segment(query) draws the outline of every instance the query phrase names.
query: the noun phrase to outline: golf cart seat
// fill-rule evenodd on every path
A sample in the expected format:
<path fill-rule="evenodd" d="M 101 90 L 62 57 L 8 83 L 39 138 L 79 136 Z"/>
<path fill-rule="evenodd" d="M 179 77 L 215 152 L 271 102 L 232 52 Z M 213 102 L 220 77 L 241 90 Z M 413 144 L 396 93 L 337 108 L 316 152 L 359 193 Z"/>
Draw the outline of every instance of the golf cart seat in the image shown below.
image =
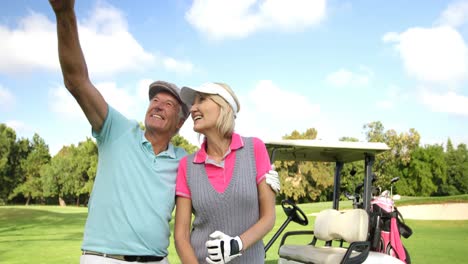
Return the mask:
<path fill-rule="evenodd" d="M 317 264 L 344 263 L 363 263 L 369 254 L 370 244 L 367 240 L 369 218 L 366 211 L 362 209 L 353 209 L 342 213 L 334 209 L 327 209 L 320 212 L 316 218 L 313 231 L 295 231 L 287 232 L 283 237 L 280 245 L 279 254 L 280 264 L 312 263 Z M 284 245 L 286 238 L 293 235 L 307 235 L 313 234 L 313 239 L 311 243 L 307 245 Z M 340 246 L 331 246 L 333 240 L 340 240 Z M 349 243 L 349 247 L 343 247 L 343 241 Z M 323 246 L 316 245 L 318 240 L 322 241 Z"/>

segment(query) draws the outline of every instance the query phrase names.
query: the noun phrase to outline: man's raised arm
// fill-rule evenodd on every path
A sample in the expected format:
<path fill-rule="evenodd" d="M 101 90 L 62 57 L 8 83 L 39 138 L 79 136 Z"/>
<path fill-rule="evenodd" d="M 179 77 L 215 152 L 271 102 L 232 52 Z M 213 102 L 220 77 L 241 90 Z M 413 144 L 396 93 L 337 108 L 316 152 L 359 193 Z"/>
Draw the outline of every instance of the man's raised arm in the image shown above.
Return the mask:
<path fill-rule="evenodd" d="M 50 3 L 56 15 L 58 43 L 59 58 L 65 85 L 69 91 L 77 101 L 84 112 L 94 131 L 99 132 L 107 115 L 107 104 L 103 97 L 90 81 L 86 62 L 80 45 L 77 25 L 77 21 L 74 9 L 75 0 L 49 0 Z"/>

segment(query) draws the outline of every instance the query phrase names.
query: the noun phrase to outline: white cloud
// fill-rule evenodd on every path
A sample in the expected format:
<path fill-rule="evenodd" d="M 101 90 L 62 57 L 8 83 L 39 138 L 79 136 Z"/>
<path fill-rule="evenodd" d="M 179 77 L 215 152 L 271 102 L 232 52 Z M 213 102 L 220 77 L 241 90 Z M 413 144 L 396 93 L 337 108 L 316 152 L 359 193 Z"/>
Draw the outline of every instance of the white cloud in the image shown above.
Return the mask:
<path fill-rule="evenodd" d="M 310 103 L 305 96 L 285 90 L 279 88 L 271 80 L 261 80 L 249 94 L 250 101 L 254 103 L 257 110 L 262 113 L 272 115 L 278 118 L 286 118 L 303 117 L 303 113 L 317 114 L 321 111 L 319 105 Z M 288 107 L 282 107 L 286 105 Z"/>
<path fill-rule="evenodd" d="M 148 102 L 149 98 L 149 85 L 156 80 L 146 79 L 142 79 L 138 82 L 137 89 L 137 99 L 140 101 Z"/>
<path fill-rule="evenodd" d="M 100 92 L 108 103 L 110 105 L 129 118 L 142 118 L 137 116 L 136 115 L 136 111 L 141 110 L 139 104 L 140 100 L 137 94 L 137 90 L 134 91 L 135 94 L 131 94 L 125 90 L 117 87 L 115 83 L 109 82 L 105 82 L 103 83 L 99 83 L 95 86 Z M 60 86 L 51 90 L 51 110 L 67 118 L 83 118 L 84 114 L 76 101 L 64 86 Z M 142 108 L 146 109 L 147 105 Z"/>
<path fill-rule="evenodd" d="M 327 115 L 321 112 L 320 105 L 312 102 L 303 94 L 292 92 L 293 87 L 280 87 L 269 80 L 260 81 L 246 93 L 236 93 L 242 106 L 236 121 L 235 131 L 244 136 L 253 136 L 258 137 L 263 140 L 274 140 L 281 139 L 284 135 L 289 134 L 294 130 L 304 132 L 309 128 L 316 128 L 318 131 L 318 138 L 326 140 L 337 140 L 346 133 L 352 133 L 353 129 L 349 125 L 344 122 L 337 122 L 329 119 Z M 193 130 L 193 121 L 189 118 L 180 131 L 181 135 L 195 145 L 199 145 L 197 134 Z M 357 126 L 358 132 L 353 134 L 358 135 L 361 127 Z"/>
<path fill-rule="evenodd" d="M 53 23 L 48 20 L 44 15 L 32 12 L 26 17 L 20 20 L 19 25 L 17 29 L 10 29 L 0 24 L 0 54 L 0 72 L 15 73 L 27 71 L 37 68 L 43 68 L 49 70 L 59 68 L 58 60 L 55 27 Z"/>
<path fill-rule="evenodd" d="M 287 1 L 281 0 L 265 0 L 260 6 L 260 14 L 264 19 L 265 23 L 269 24 L 271 27 L 276 26 L 288 30 L 294 30 L 297 28 L 304 28 L 318 23 L 325 17 L 326 7 L 326 0 L 291 0 Z"/>
<path fill-rule="evenodd" d="M 30 132 L 31 130 L 32 129 L 23 122 L 18 120 L 10 120 L 5 122 L 7 126 L 13 129 L 14 129 L 18 137 L 18 134 L 23 134 L 26 132 Z"/>
<path fill-rule="evenodd" d="M 186 20 L 198 30 L 209 37 L 214 39 L 233 38 L 240 38 L 245 37 L 257 31 L 267 29 L 278 29 L 286 31 L 291 31 L 300 30 L 319 23 L 326 17 L 326 0 L 291 0 L 287 1 L 279 0 L 238 0 L 234 1 L 228 0 L 195 0 L 189 11 L 186 14 Z"/>
<path fill-rule="evenodd" d="M 421 98 L 422 102 L 434 111 L 437 112 L 447 113 L 460 115 L 464 116 L 468 116 L 468 97 L 450 91 L 444 94 L 436 93 L 428 91 L 422 91 Z"/>
<path fill-rule="evenodd" d="M 345 69 L 341 69 L 337 71 L 330 74 L 326 77 L 326 81 L 330 84 L 336 87 L 359 86 L 366 86 L 369 84 L 371 77 L 371 73 L 365 73 L 361 74 L 359 73 L 355 73 Z"/>
<path fill-rule="evenodd" d="M 99 89 L 103 96 L 109 104 L 118 110 L 124 115 L 129 117 L 133 117 L 135 112 L 134 111 L 138 108 L 142 108 L 146 110 L 147 103 L 141 107 L 136 104 L 138 98 L 133 94 L 128 93 L 126 90 L 117 87 L 115 83 L 109 82 L 105 83 L 101 83 L 96 86 Z"/>
<path fill-rule="evenodd" d="M 90 17 L 81 24 L 79 24 L 80 35 L 80 39 L 90 72 L 101 74 L 117 73 L 127 70 L 136 70 L 141 69 L 153 63 L 155 59 L 153 55 L 145 51 L 141 45 L 134 38 L 128 30 L 128 26 L 123 14 L 117 9 L 111 6 L 98 5 L 93 11 Z"/>
<path fill-rule="evenodd" d="M 269 80 L 262 80 L 257 83 L 254 88 L 246 94 L 238 95 L 241 103 L 241 108 L 236 123 L 236 131 L 240 132 L 242 135 L 259 137 L 263 139 L 278 139 L 296 129 L 303 132 L 308 128 L 315 127 L 321 132 L 325 131 L 326 126 L 323 121 L 323 115 L 320 114 L 320 106 L 311 102 L 307 97 L 298 93 L 292 92 L 292 87 L 279 87 Z"/>
<path fill-rule="evenodd" d="M 417 79 L 423 87 L 418 90 L 416 95 L 421 102 L 434 112 L 439 112 L 457 115 L 468 116 L 468 97 L 460 93 L 461 89 L 466 82 L 468 75 L 468 48 L 462 34 L 457 28 L 467 23 L 468 15 L 468 1 L 458 1 L 451 4 L 444 10 L 431 28 L 414 27 L 408 29 L 401 33 L 389 32 L 383 36 L 383 41 L 387 43 L 394 43 L 395 50 L 399 53 L 406 71 L 410 75 Z M 381 107 L 390 106 L 385 100 L 379 103 Z"/>
<path fill-rule="evenodd" d="M 303 132 L 310 128 L 315 128 L 318 132 L 317 139 L 336 141 L 341 137 L 346 136 L 355 137 L 360 140 L 364 140 L 362 133 L 362 124 L 369 121 L 360 118 L 350 117 L 343 119 L 342 115 L 335 117 L 323 112 L 319 104 L 312 101 L 310 93 L 302 94 L 298 92 L 292 92 L 298 87 L 281 87 L 277 85 L 270 80 L 261 80 L 245 93 L 241 94 L 237 93 L 241 105 L 241 109 L 236 120 L 236 132 L 244 136 L 253 136 L 258 137 L 263 140 L 275 140 L 279 139 L 295 130 Z M 190 118 L 186 122 L 180 132 L 182 136 L 191 142 L 192 144 L 199 145 L 197 135 L 193 130 L 193 123 Z"/>
<path fill-rule="evenodd" d="M 186 20 L 198 30 L 212 38 L 219 39 L 227 37 L 244 37 L 250 34 L 259 28 L 261 24 L 259 16 L 249 11 L 250 7 L 257 1 L 253 0 L 242 0 L 236 1 L 222 0 L 195 0 L 191 8 L 186 14 Z"/>
<path fill-rule="evenodd" d="M 442 26 L 433 28 L 411 28 L 400 34 L 393 33 L 388 33 L 383 37 L 383 41 L 388 42 L 396 42 L 394 47 L 399 53 L 403 61 L 404 66 L 407 72 L 411 75 L 422 81 L 439 82 L 455 82 L 463 80 L 467 76 L 468 70 L 468 50 L 463 38 L 460 33 L 451 27 Z"/>
<path fill-rule="evenodd" d="M 0 110 L 8 110 L 13 106 L 15 102 L 15 98 L 13 94 L 7 89 L 3 87 L 0 84 Z"/>
<path fill-rule="evenodd" d="M 192 63 L 184 61 L 179 61 L 173 58 L 168 57 L 163 60 L 163 64 L 165 68 L 171 71 L 179 73 L 190 73 L 192 72 L 194 67 L 193 67 Z"/>
<path fill-rule="evenodd" d="M 105 5 L 101 2 L 92 12 L 88 18 L 78 22 L 80 40 L 89 70 L 92 75 L 96 74 L 109 75 L 131 70 L 144 70 L 156 63 L 156 57 L 143 48 L 128 30 L 127 22 L 121 11 L 109 5 Z M 0 24 L 0 72 L 13 73 L 25 72 L 37 69 L 41 69 L 57 71 L 59 67 L 57 48 L 57 39 L 55 22 L 50 20 L 43 14 L 32 12 L 27 16 L 22 18 L 16 28 L 9 28 Z M 174 59 L 169 64 L 161 59 L 162 63 L 169 71 L 184 72 L 192 71 L 193 66 L 188 62 L 180 62 Z"/>
<path fill-rule="evenodd" d="M 84 114 L 76 101 L 73 97 L 64 86 L 60 86 L 55 88 L 50 91 L 50 107 L 52 111 L 64 116 L 68 118 L 83 118 Z"/>
<path fill-rule="evenodd" d="M 468 19 L 468 1 L 464 0 L 466 1 L 458 1 L 451 4 L 444 10 L 436 22 L 437 25 L 443 25 L 447 26 L 456 27 L 460 26 L 466 23 Z"/>

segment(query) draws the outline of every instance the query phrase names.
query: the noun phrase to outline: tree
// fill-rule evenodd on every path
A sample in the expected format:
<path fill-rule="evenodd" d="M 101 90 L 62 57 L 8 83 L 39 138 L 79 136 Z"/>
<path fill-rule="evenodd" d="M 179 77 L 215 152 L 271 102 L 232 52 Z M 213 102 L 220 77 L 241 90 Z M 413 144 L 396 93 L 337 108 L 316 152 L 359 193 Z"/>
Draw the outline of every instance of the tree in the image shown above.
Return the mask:
<path fill-rule="evenodd" d="M 20 196 L 13 197 L 13 192 L 16 187 L 21 183 L 25 181 L 25 173 L 24 169 L 22 165 L 29 155 L 32 150 L 32 146 L 30 141 L 26 138 L 22 138 L 17 140 L 11 154 L 10 164 L 12 168 L 12 172 L 11 176 L 12 180 L 12 185 L 8 197 L 8 201 L 19 202 L 24 202 L 24 197 L 20 195 Z"/>
<path fill-rule="evenodd" d="M 283 136 L 283 139 L 316 139 L 318 133 L 316 129 L 314 128 L 309 128 L 303 133 L 301 133 L 296 130 L 295 130 L 289 135 L 287 135 Z"/>
<path fill-rule="evenodd" d="M 73 192 L 76 198 L 76 205 L 80 205 L 80 197 L 83 193 L 89 199 L 94 184 L 94 180 L 96 176 L 98 159 L 98 151 L 97 146 L 94 141 L 87 137 L 87 140 L 79 143 L 77 150 L 74 154 L 74 159 L 77 163 L 77 170 L 76 177 L 74 177 L 74 183 Z"/>
<path fill-rule="evenodd" d="M 187 141 L 184 137 L 177 134 L 172 138 L 171 142 L 174 146 L 181 147 L 185 149 L 187 153 L 191 154 L 198 150 L 198 147 L 193 145 Z"/>
<path fill-rule="evenodd" d="M 445 159 L 447 166 L 447 182 L 440 187 L 439 192 L 440 195 L 451 195 L 464 194 L 468 193 L 468 152 L 467 148 L 465 144 L 459 144 L 455 150 L 450 139 L 448 139 L 446 150 Z"/>
<path fill-rule="evenodd" d="M 368 142 L 384 142 L 384 128 L 383 124 L 379 121 L 374 121 L 363 126 L 363 129 L 367 131 L 366 133 L 366 137 Z"/>
<path fill-rule="evenodd" d="M 454 148 L 452 142 L 450 138 L 448 138 L 446 146 L 446 153 L 450 153 L 454 151 Z"/>
<path fill-rule="evenodd" d="M 41 172 L 43 183 L 44 192 L 47 197 L 58 197 L 58 202 L 60 206 L 66 206 L 65 199 L 67 195 L 73 194 L 78 164 L 73 158 L 76 157 L 75 152 L 77 152 L 76 148 L 73 144 L 70 146 L 64 146 L 51 160 L 50 164 L 44 167 Z"/>
<path fill-rule="evenodd" d="M 281 186 L 281 192 L 283 195 L 296 201 L 302 199 L 309 201 L 326 200 L 329 193 L 330 193 L 333 182 L 332 171 L 332 167 L 329 163 L 307 162 L 283 161 L 275 161 L 275 167 L 279 173 Z M 285 135 L 282 139 L 315 139 L 317 135 L 317 130 L 313 128 L 309 128 L 303 134 L 295 130 L 289 135 Z"/>
<path fill-rule="evenodd" d="M 331 191 L 330 187 L 333 185 L 333 169 L 330 163 L 308 162 L 281 161 L 279 167 L 279 172 L 281 183 L 281 193 L 287 197 L 296 201 L 302 200 L 307 201 L 325 201 Z"/>
<path fill-rule="evenodd" d="M 349 142 L 358 142 L 360 141 L 356 138 L 352 137 L 348 137 L 344 136 L 346 137 L 342 137 L 338 140 L 340 141 Z"/>
<path fill-rule="evenodd" d="M 453 176 L 453 181 L 455 186 L 457 186 L 457 188 L 461 194 L 468 194 L 468 150 L 466 144 L 461 143 L 457 147 L 456 155 L 460 164 L 458 172 L 454 178 Z"/>
<path fill-rule="evenodd" d="M 14 149 L 15 148 L 16 134 L 14 130 L 8 127 L 4 124 L 0 124 L 0 204 L 6 203 L 8 197 L 15 186 L 14 173 L 15 169 L 13 157 Z"/>
<path fill-rule="evenodd" d="M 66 206 L 66 200 L 74 199 L 77 206 L 80 206 L 80 197 L 84 196 L 86 200 L 89 198 L 96 174 L 97 166 L 97 158 L 98 152 L 97 147 L 93 140 L 87 137 L 86 141 L 80 142 L 76 147 L 73 145 L 63 147 L 56 156 L 53 157 L 49 165 L 44 168 L 41 172 L 45 194 L 49 197 L 57 197 L 58 201 L 61 206 Z"/>
<path fill-rule="evenodd" d="M 24 172 L 24 181 L 18 185 L 10 195 L 10 199 L 14 197 L 19 194 L 22 194 L 26 199 L 26 205 L 29 205 L 30 201 L 35 198 L 44 199 L 43 191 L 40 173 L 41 167 L 48 163 L 50 159 L 49 149 L 42 138 L 38 134 L 34 134 L 31 146 L 30 148 L 31 150 L 26 159 L 21 161 L 21 166 Z"/>
<path fill-rule="evenodd" d="M 341 171 L 341 181 L 340 192 L 342 193 L 344 192 L 353 193 L 357 185 L 363 182 L 364 178 L 364 163 L 361 161 L 355 161 L 357 162 L 344 163 L 343 167 Z M 359 140 L 353 137 L 341 137 L 338 141 L 353 142 L 358 142 Z"/>
<path fill-rule="evenodd" d="M 446 182 L 447 168 L 445 161 L 443 147 L 439 145 L 427 145 L 429 146 L 416 148 L 412 153 L 411 162 L 408 168 L 408 176 L 403 179 L 399 186 L 400 193 L 408 195 L 429 196 L 436 194 L 438 187 L 442 185 Z"/>
<path fill-rule="evenodd" d="M 362 126 L 365 130 L 366 139 L 370 142 L 382 142 L 387 144 L 392 150 L 387 151 L 376 156 L 374 163 L 373 170 L 376 180 L 375 185 L 385 188 L 393 177 L 399 176 L 398 165 L 395 154 L 396 150 L 394 151 L 392 147 L 393 143 L 391 142 L 395 142 L 396 132 L 393 130 L 385 132 L 383 124 L 379 121 L 375 121 Z"/>
<path fill-rule="evenodd" d="M 384 189 L 389 189 L 391 179 L 395 177 L 400 177 L 400 181 L 395 185 L 396 189 L 405 184 L 404 178 L 408 176 L 408 169 L 411 161 L 412 153 L 415 149 L 419 147 L 420 135 L 416 130 L 412 128 L 407 132 L 398 134 L 395 130 L 392 129 L 385 131 L 383 124 L 379 121 L 375 121 L 364 125 L 366 137 L 369 142 L 381 142 L 386 143 L 390 150 L 376 156 L 373 169 L 377 178 L 375 185 L 381 186 Z M 400 191 L 401 194 L 409 194 Z"/>

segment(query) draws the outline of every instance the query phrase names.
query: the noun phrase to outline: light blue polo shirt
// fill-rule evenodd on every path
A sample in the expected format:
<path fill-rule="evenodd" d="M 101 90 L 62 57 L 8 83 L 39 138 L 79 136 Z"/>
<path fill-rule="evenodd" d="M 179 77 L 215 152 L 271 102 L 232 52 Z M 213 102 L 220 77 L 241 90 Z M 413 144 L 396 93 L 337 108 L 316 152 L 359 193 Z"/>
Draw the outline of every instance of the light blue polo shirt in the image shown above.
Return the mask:
<path fill-rule="evenodd" d="M 110 254 L 129 255 L 149 255 L 166 256 L 168 252 L 170 229 L 169 224 L 175 201 L 175 190 L 176 174 L 179 161 L 187 153 L 182 149 L 169 144 L 167 150 L 155 156 L 150 142 L 145 137 L 137 122 L 126 118 L 113 108 L 109 106 L 108 115 L 99 134 L 92 132 L 97 141 L 99 155 L 97 173 L 88 207 L 88 216 L 85 228 L 82 249 Z"/>

